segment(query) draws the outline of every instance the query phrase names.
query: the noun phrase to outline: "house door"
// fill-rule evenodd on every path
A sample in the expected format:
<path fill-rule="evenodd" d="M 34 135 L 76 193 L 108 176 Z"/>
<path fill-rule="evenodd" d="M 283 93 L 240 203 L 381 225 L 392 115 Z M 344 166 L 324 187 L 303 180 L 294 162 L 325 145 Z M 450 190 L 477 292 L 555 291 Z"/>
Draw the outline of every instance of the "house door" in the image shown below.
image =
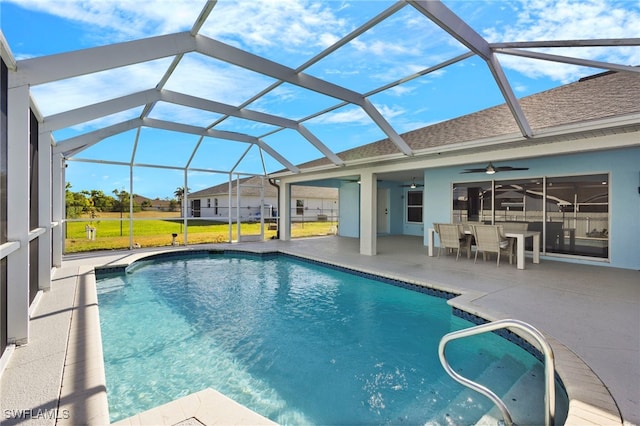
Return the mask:
<path fill-rule="evenodd" d="M 201 200 L 199 199 L 194 199 L 192 202 L 192 209 L 193 217 L 201 217 Z"/>
<path fill-rule="evenodd" d="M 390 192 L 388 188 L 382 188 L 377 190 L 377 234 L 388 234 L 390 226 L 389 225 L 390 218 L 389 217 L 389 204 Z"/>

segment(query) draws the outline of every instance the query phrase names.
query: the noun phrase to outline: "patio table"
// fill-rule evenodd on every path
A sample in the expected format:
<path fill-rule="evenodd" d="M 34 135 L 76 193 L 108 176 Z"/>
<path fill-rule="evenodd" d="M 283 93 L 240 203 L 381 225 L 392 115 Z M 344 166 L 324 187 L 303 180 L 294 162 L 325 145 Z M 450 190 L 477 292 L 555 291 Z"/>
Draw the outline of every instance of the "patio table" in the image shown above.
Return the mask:
<path fill-rule="evenodd" d="M 522 231 L 506 232 L 505 230 L 504 235 L 509 238 L 516 238 L 516 249 L 517 269 L 525 269 L 525 238 L 532 238 L 533 242 L 533 263 L 537 264 L 540 263 L 540 231 Z M 428 228 L 428 256 L 432 257 L 434 256 L 435 228 Z M 465 234 L 471 234 L 471 230 L 465 230 Z"/>

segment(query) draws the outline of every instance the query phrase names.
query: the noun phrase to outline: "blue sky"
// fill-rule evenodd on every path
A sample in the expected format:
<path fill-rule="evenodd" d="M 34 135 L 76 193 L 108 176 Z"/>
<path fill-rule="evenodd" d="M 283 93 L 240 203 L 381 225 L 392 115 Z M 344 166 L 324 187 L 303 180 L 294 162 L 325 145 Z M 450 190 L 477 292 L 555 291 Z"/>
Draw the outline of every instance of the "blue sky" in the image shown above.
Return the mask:
<path fill-rule="evenodd" d="M 1 0 L 0 9 L 2 31 L 17 60 L 190 30 L 205 1 L 57 0 Z M 199 33 L 295 69 L 394 3 L 389 1 L 219 0 Z M 309 74 L 363 94 L 466 52 L 465 48 L 412 7 L 407 5 L 382 22 L 304 71 Z M 637 0 L 611 1 L 607 0 L 443 1 L 489 42 L 640 37 L 640 4 Z M 449 67 L 369 97 L 391 126 L 401 133 L 503 103 L 503 99 L 484 62 L 474 56 Z M 57 113 L 155 87 L 172 61 L 168 58 L 33 87 L 31 92 L 44 117 Z M 196 54 L 186 54 L 164 88 L 237 106 L 274 82 L 272 78 Z M 359 107 L 347 106 L 304 123 L 331 151 L 338 152 L 381 139 L 386 136 Z M 503 55 L 499 58 L 517 98 L 549 89 L 601 70 Z M 194 168 L 227 171 L 238 162 L 236 171 L 252 173 L 272 172 L 284 167 L 254 146 L 239 162 L 248 145 L 205 137 L 189 165 Z M 135 154 L 134 163 L 182 167 L 188 163 L 199 137 L 143 127 Z M 339 103 L 338 100 L 285 83 L 245 108 L 298 120 Z M 214 127 L 260 137 L 295 165 L 320 157 L 320 152 L 293 130 L 271 133 L 275 127 L 230 117 Z M 66 176 L 73 190 L 101 189 L 108 193 L 116 189 L 129 190 L 129 167 L 70 161 Z M 153 198 L 170 198 L 177 187 L 185 185 L 183 171 L 134 167 L 134 192 Z M 132 160 L 136 130 L 109 138 L 77 155 L 78 159 L 98 159 L 127 163 Z M 630 65 L 640 65 L 640 47 L 612 48 L 587 47 L 574 50 L 553 49 L 551 53 Z M 205 127 L 216 122 L 221 115 L 158 102 L 149 117 Z M 57 142 L 100 127 L 138 117 L 143 109 L 138 108 L 55 132 Z M 228 179 L 227 175 L 192 171 L 188 173 L 189 189 L 196 191 Z"/>

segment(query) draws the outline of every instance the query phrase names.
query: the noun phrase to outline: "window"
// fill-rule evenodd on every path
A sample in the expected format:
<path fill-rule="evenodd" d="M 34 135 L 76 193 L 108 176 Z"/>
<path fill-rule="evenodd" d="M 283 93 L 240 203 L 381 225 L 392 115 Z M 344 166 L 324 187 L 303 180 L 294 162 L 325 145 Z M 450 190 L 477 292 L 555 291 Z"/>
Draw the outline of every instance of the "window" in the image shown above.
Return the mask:
<path fill-rule="evenodd" d="M 296 200 L 296 215 L 304 215 L 304 200 Z"/>
<path fill-rule="evenodd" d="M 601 258 L 608 258 L 609 188 L 609 176 L 605 174 L 581 176 L 536 178 L 513 180 L 499 180 L 492 182 L 454 183 L 452 194 L 453 206 L 453 222 L 457 223 L 469 221 L 491 223 L 526 222 L 529 230 L 542 232 L 543 252 Z"/>
<path fill-rule="evenodd" d="M 407 222 L 412 223 L 422 223 L 423 219 L 423 191 L 407 191 Z"/>
<path fill-rule="evenodd" d="M 556 253 L 580 255 L 603 258 L 608 258 L 609 202 L 609 178 L 607 174 L 601 175 L 548 178 L 546 185 L 547 212 L 546 217 L 546 251 Z"/>
<path fill-rule="evenodd" d="M 217 215 L 219 214 L 218 207 L 218 199 L 216 198 L 214 198 L 214 214 Z"/>
<path fill-rule="evenodd" d="M 210 208 L 211 206 L 211 200 L 209 197 L 207 200 L 207 208 Z"/>
<path fill-rule="evenodd" d="M 475 182 L 473 183 L 456 183 L 453 188 L 453 223 L 459 223 L 471 221 L 478 222 L 492 221 L 492 182 Z"/>

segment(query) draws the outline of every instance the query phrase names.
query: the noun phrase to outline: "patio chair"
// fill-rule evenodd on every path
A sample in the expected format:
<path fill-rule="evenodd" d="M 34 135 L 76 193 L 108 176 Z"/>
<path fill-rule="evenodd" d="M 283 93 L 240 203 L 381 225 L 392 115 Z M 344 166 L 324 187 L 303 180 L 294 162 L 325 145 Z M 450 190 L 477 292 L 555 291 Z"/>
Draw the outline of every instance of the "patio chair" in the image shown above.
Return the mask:
<path fill-rule="evenodd" d="M 501 253 L 509 256 L 509 263 L 513 264 L 513 239 L 505 238 L 503 229 L 501 225 L 472 225 L 472 232 L 475 238 L 476 250 L 474 261 L 476 264 L 478 252 L 482 252 L 485 262 L 488 253 L 497 253 L 497 266 L 499 266 Z"/>
<path fill-rule="evenodd" d="M 467 249 L 467 258 L 470 258 L 471 251 L 471 236 L 464 233 L 464 227 L 460 224 L 454 224 L 434 223 L 434 228 L 438 234 L 440 241 L 438 252 L 438 257 L 440 257 L 440 252 L 442 248 L 451 249 L 457 249 L 456 259 L 457 261 L 461 249 Z"/>

